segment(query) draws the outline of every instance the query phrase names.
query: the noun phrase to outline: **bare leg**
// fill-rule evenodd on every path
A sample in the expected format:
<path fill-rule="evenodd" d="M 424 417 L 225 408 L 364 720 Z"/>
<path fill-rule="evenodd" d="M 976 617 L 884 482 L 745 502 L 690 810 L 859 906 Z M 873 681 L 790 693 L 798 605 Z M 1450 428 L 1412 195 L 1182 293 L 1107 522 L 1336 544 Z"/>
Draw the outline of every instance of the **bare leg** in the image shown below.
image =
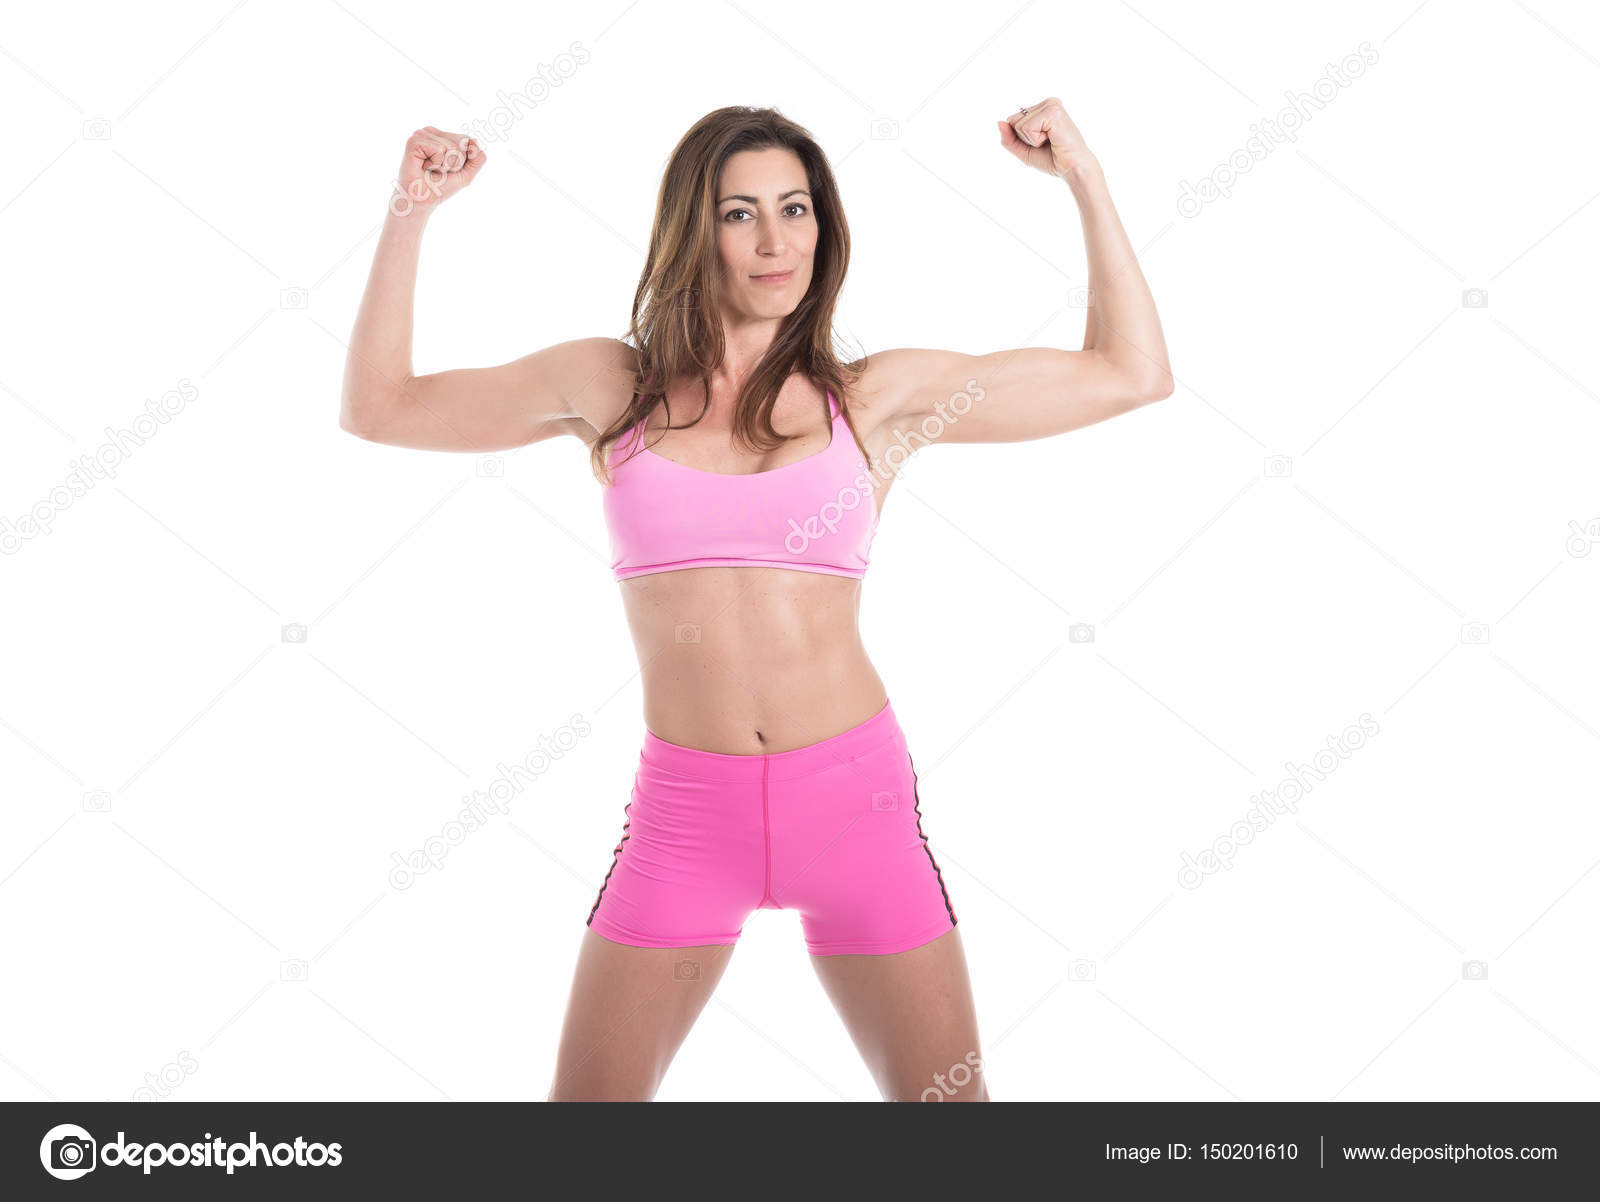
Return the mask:
<path fill-rule="evenodd" d="M 589 929 L 584 934 L 562 1031 L 549 1101 L 651 1101 L 673 1058 L 723 974 L 733 951 L 732 944 L 676 948 L 639 948 L 611 942 Z"/>
<path fill-rule="evenodd" d="M 882 1094 L 887 1101 L 945 1100 L 987 1101 L 975 1011 L 964 953 L 956 928 L 928 943 L 906 952 L 889 955 L 812 956 L 812 964 Z"/>

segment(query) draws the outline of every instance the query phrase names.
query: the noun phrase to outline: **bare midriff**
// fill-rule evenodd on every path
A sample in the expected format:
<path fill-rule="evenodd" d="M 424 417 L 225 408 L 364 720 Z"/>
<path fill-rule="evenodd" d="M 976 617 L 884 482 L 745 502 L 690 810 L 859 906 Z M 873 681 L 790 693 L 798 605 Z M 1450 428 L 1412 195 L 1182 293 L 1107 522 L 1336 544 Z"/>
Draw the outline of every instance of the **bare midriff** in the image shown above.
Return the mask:
<path fill-rule="evenodd" d="M 725 754 L 770 754 L 810 745 L 854 727 L 877 714 L 887 701 L 886 691 L 861 642 L 858 625 L 862 580 L 851 577 L 786 569 L 739 566 L 690 568 L 635 577 L 619 582 L 640 666 L 646 728 L 660 739 L 683 746 Z"/>

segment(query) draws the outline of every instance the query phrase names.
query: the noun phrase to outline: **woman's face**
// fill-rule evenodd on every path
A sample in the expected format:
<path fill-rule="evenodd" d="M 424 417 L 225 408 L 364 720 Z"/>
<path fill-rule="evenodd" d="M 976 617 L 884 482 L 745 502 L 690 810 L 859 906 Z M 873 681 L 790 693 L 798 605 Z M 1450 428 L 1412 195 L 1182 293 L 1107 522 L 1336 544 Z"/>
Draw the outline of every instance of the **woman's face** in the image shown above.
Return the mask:
<path fill-rule="evenodd" d="M 803 162 L 795 153 L 782 147 L 738 152 L 723 165 L 717 188 L 718 249 L 722 267 L 726 315 L 754 320 L 782 318 L 794 310 L 805 295 L 811 282 L 818 228 Z"/>

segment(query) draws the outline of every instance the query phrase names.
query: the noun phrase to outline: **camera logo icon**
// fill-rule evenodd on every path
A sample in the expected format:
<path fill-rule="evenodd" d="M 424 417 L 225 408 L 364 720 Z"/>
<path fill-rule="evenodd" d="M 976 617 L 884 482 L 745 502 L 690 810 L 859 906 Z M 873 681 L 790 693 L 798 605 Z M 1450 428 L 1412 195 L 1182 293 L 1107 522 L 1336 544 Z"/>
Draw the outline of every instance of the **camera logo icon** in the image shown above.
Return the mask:
<path fill-rule="evenodd" d="M 898 793 L 890 791 L 874 791 L 871 796 L 871 810 L 879 812 L 894 811 L 898 809 Z"/>
<path fill-rule="evenodd" d="M 91 119 L 83 121 L 81 129 L 82 137 L 87 140 L 109 140 L 111 136 L 111 123 L 104 119 Z"/>
<path fill-rule="evenodd" d="M 890 140 L 899 138 L 900 129 L 899 124 L 896 120 L 887 118 L 878 118 L 871 121 L 869 128 L 869 135 L 872 140 Z"/>
<path fill-rule="evenodd" d="M 1600 542 L 1600 518 L 1596 518 L 1583 525 L 1570 519 L 1568 524 L 1573 533 L 1566 543 L 1566 549 L 1571 556 L 1580 558 L 1587 556 L 1594 545 Z"/>
<path fill-rule="evenodd" d="M 481 478 L 504 478 L 504 465 L 502 457 L 491 455 L 479 457 L 476 467 L 476 474 Z"/>
<path fill-rule="evenodd" d="M 82 796 L 82 806 L 85 811 L 92 812 L 109 812 L 112 804 L 112 796 L 110 792 L 101 790 L 86 791 Z"/>
<path fill-rule="evenodd" d="M 1461 626 L 1460 641 L 1464 644 L 1487 644 L 1490 640 L 1490 627 L 1484 623 L 1469 623 Z"/>
<path fill-rule="evenodd" d="M 693 623 L 680 623 L 675 626 L 675 641 L 682 643 L 700 643 L 700 626 Z"/>
<path fill-rule="evenodd" d="M 308 962 L 302 959 L 289 959 L 280 962 L 280 981 L 302 983 L 308 980 Z"/>
<path fill-rule="evenodd" d="M 1075 982 L 1096 980 L 1096 962 L 1088 959 L 1071 959 L 1068 964 L 1068 979 Z"/>
<path fill-rule="evenodd" d="M 288 310 L 302 310 L 308 308 L 309 297 L 306 288 L 292 287 L 280 290 L 280 308 Z"/>
<path fill-rule="evenodd" d="M 1069 643 L 1091 643 L 1095 641 L 1095 629 L 1093 625 L 1085 623 L 1075 623 L 1069 629 Z"/>
<path fill-rule="evenodd" d="M 1266 458 L 1263 462 L 1263 476 L 1270 478 L 1289 478 L 1292 474 L 1292 457 L 1278 455 Z"/>
<path fill-rule="evenodd" d="M 48 1130 L 41 1141 L 40 1150 L 41 1164 L 52 1177 L 62 1180 L 76 1180 L 97 1167 L 96 1142 L 85 1129 L 75 1124 L 60 1124 Z"/>
<path fill-rule="evenodd" d="M 674 963 L 673 970 L 674 979 L 682 981 L 696 981 L 700 979 L 701 973 L 699 962 L 687 959 L 682 959 Z"/>
<path fill-rule="evenodd" d="M 281 641 L 285 643 L 305 643 L 307 638 L 307 629 L 304 624 L 292 623 L 281 626 Z"/>
<path fill-rule="evenodd" d="M 1486 962 L 1475 960 L 1463 962 L 1462 972 L 1463 980 L 1486 980 L 1488 976 L 1488 966 Z"/>
<path fill-rule="evenodd" d="M 1488 294 L 1486 290 L 1481 288 L 1472 288 L 1463 291 L 1461 304 L 1465 308 L 1488 308 Z"/>

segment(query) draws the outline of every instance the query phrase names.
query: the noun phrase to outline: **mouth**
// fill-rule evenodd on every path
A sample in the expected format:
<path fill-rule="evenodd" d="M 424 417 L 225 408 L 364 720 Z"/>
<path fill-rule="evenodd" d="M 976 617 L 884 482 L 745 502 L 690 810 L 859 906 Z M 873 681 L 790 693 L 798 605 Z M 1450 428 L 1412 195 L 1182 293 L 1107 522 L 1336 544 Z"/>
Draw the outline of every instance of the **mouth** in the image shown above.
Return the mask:
<path fill-rule="evenodd" d="M 788 282 L 794 274 L 793 269 L 786 271 L 753 276 L 751 278 L 759 282 L 771 284 L 780 284 Z"/>

